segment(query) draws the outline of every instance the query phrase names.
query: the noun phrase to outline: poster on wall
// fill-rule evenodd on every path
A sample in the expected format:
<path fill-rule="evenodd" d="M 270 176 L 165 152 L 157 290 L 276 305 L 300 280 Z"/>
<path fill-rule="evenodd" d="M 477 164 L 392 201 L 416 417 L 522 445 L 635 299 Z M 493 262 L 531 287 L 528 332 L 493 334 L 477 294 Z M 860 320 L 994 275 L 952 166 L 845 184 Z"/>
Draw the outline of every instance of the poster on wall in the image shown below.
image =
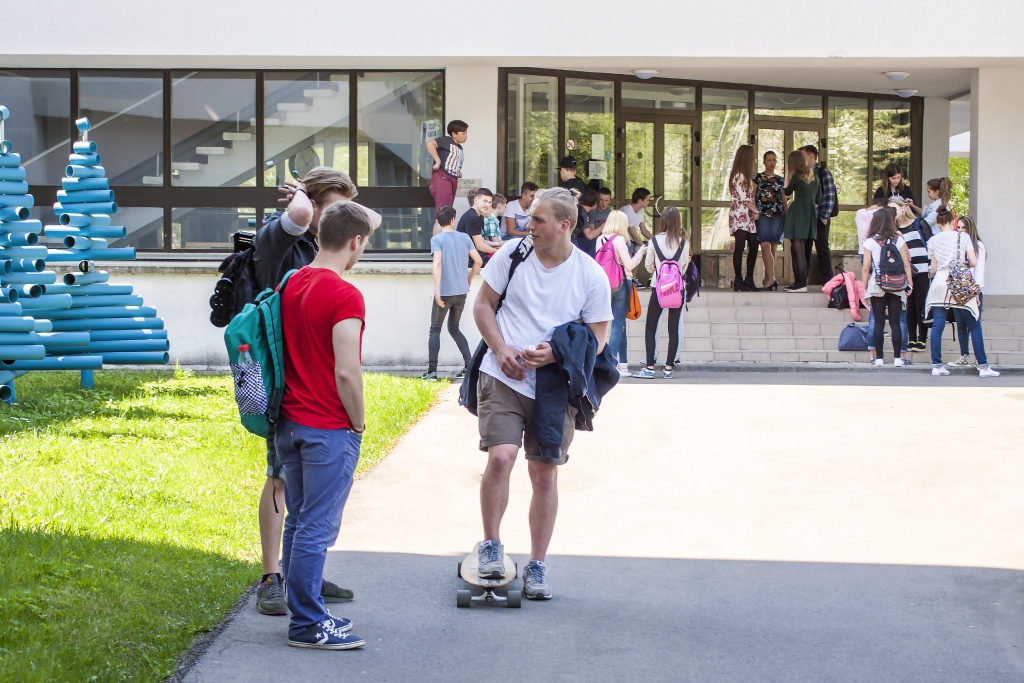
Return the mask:
<path fill-rule="evenodd" d="M 482 187 L 482 179 L 475 179 L 459 178 L 457 186 L 456 197 L 468 197 L 470 193 L 474 192 Z"/>
<path fill-rule="evenodd" d="M 605 136 L 602 134 L 591 134 L 591 159 L 601 160 L 605 159 Z"/>
<path fill-rule="evenodd" d="M 602 180 L 607 179 L 607 162 L 605 161 L 590 160 L 588 164 L 588 177 L 592 179 L 600 179 Z"/>

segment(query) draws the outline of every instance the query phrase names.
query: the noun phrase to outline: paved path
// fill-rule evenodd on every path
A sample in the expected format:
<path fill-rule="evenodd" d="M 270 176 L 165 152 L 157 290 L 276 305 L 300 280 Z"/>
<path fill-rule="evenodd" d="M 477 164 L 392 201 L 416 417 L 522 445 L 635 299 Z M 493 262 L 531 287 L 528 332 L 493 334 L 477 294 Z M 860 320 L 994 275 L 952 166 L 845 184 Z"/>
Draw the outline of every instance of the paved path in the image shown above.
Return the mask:
<path fill-rule="evenodd" d="M 570 464 L 560 472 L 561 510 L 548 564 L 555 600 L 524 604 L 521 610 L 456 609 L 456 560 L 480 538 L 477 486 L 486 456 L 476 451 L 475 421 L 454 403 L 454 391 L 411 431 L 388 459 L 354 486 L 337 548 L 329 555 L 327 576 L 355 590 L 358 599 L 336 613 L 353 618 L 368 647 L 354 652 L 310 652 L 285 646 L 286 621 L 244 609 L 217 639 L 185 681 L 549 681 L 1024 681 L 1024 433 L 1022 381 L 897 376 L 868 379 L 826 374 L 729 377 L 716 373 L 673 382 L 625 383 L 609 395 L 592 434 L 577 434 Z M 513 475 L 513 495 L 502 532 L 507 549 L 522 563 L 528 550 L 528 480 L 522 462 Z"/>

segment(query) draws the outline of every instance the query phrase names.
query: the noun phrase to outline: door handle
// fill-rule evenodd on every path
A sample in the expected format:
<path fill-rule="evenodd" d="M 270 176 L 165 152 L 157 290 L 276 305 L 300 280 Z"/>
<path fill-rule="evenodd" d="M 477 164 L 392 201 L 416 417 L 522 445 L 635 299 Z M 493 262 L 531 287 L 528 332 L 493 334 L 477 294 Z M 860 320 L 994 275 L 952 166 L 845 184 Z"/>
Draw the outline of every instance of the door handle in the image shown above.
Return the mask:
<path fill-rule="evenodd" d="M 664 195 L 654 194 L 653 212 L 655 217 L 659 218 L 662 216 L 659 205 L 660 199 L 662 199 Z"/>
<path fill-rule="evenodd" d="M 701 165 L 701 158 L 698 154 L 693 157 L 693 161 L 694 165 L 699 166 Z"/>

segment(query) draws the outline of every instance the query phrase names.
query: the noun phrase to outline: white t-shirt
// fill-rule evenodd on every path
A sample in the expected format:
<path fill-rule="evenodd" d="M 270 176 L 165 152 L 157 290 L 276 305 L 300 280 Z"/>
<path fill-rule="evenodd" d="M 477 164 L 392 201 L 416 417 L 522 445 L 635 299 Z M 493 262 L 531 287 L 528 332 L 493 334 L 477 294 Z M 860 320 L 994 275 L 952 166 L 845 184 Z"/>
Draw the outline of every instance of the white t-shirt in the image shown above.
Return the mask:
<path fill-rule="evenodd" d="M 639 212 L 633 209 L 631 204 L 627 204 L 620 209 L 627 216 L 627 223 L 629 227 L 637 228 L 641 223 L 645 222 L 645 212 L 642 208 Z M 638 229 L 636 233 L 640 234 Z"/>
<path fill-rule="evenodd" d="M 529 210 L 524 210 L 518 200 L 507 203 L 504 213 L 501 228 L 502 235 L 508 237 L 507 224 L 504 219 L 511 217 L 515 219 L 516 229 L 520 231 L 526 231 L 530 220 Z"/>
<path fill-rule="evenodd" d="M 867 237 L 874 214 L 877 209 L 876 207 L 859 209 L 855 214 L 855 221 L 857 230 L 859 247 L 858 251 L 859 255 L 864 253 L 864 243 Z"/>
<path fill-rule="evenodd" d="M 503 304 L 497 315 L 497 322 L 505 343 L 518 350 L 549 341 L 557 327 L 569 322 L 597 323 L 612 320 L 610 284 L 602 268 L 586 253 L 575 247 L 567 261 L 549 270 L 543 266 L 534 252 L 517 269 L 509 285 L 508 277 L 512 254 L 519 244 L 519 239 L 506 243 L 495 253 L 481 272 L 484 281 L 499 294 L 509 286 Z M 536 371 L 527 368 L 525 380 L 519 381 L 508 377 L 503 373 L 493 352 L 488 350 L 480 365 L 480 371 L 492 376 L 524 396 L 535 399 Z"/>
<path fill-rule="evenodd" d="M 875 273 L 878 269 L 878 265 L 881 254 L 882 245 L 876 238 L 866 238 L 862 245 L 863 249 L 871 253 L 872 259 L 872 266 L 867 289 L 866 296 L 880 296 L 884 293 L 877 287 L 876 282 Z M 904 239 L 900 234 L 895 241 L 895 245 L 899 250 L 907 244 Z"/>

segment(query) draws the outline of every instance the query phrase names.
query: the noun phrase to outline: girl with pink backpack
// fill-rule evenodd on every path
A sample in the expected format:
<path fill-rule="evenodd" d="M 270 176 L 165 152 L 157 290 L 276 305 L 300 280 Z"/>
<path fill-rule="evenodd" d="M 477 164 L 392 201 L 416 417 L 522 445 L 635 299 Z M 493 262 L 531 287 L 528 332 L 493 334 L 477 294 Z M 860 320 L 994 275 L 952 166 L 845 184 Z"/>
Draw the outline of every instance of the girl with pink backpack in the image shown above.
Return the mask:
<path fill-rule="evenodd" d="M 672 377 L 679 343 L 679 324 L 685 292 L 682 277 L 690 260 L 690 247 L 687 236 L 682 227 L 681 216 L 676 207 L 667 207 L 659 220 L 661 231 L 651 239 L 645 263 L 649 272 L 653 273 L 651 298 L 646 313 L 646 366 L 633 376 L 647 379 L 654 378 L 655 352 L 658 326 L 662 310 L 668 310 L 668 326 L 669 342 L 663 376 L 667 379 Z"/>
<path fill-rule="evenodd" d="M 631 283 L 634 270 L 646 256 L 647 245 L 641 246 L 631 258 L 628 252 L 628 218 L 622 211 L 612 210 L 605 222 L 595 255 L 595 259 L 605 272 L 608 277 L 612 293 L 612 303 L 613 321 L 608 345 L 618 365 L 620 376 L 628 376 L 628 355 L 626 328 L 626 317 L 629 306 Z"/>

